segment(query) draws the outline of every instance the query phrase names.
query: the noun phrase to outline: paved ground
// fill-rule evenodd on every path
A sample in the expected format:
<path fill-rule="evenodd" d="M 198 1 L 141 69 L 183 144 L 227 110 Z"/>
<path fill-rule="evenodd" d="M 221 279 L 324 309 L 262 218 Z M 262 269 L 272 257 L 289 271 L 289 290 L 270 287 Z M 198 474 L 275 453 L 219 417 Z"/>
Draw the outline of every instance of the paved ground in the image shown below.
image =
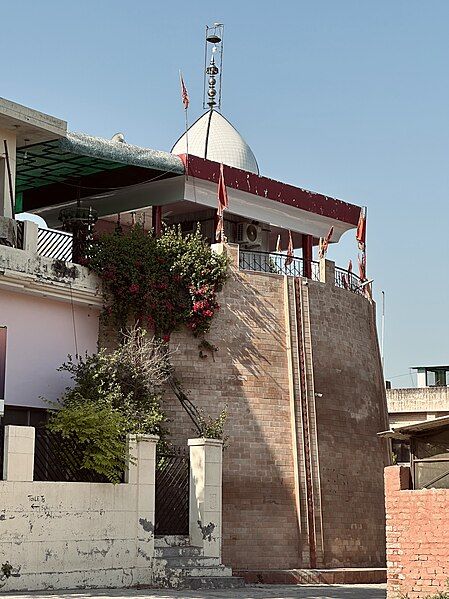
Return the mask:
<path fill-rule="evenodd" d="M 5 594 L 5 599 L 55 599 L 55 597 L 63 599 L 89 599 L 95 597 L 106 599 L 386 599 L 385 585 L 309 585 L 293 586 L 258 585 L 254 586 L 248 586 L 244 589 L 237 589 L 226 591 L 213 590 L 195 591 L 147 590 L 97 590 L 74 592 L 49 592 L 17 594 Z"/>

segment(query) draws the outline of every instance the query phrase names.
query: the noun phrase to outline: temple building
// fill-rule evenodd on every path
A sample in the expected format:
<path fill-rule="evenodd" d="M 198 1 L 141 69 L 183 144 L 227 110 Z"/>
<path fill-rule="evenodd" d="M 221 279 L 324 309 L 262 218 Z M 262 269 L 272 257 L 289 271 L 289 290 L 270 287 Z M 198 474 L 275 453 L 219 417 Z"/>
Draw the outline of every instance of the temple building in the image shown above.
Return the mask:
<path fill-rule="evenodd" d="M 387 446 L 375 433 L 388 428 L 385 392 L 376 331 L 375 306 L 366 291 L 366 281 L 325 259 L 317 260 L 313 253 L 332 228 L 331 243 L 338 243 L 344 233 L 355 234 L 361 208 L 341 200 L 262 176 L 254 152 L 216 106 L 215 73 L 211 73 L 205 113 L 174 143 L 171 153 L 132 145 L 120 134 L 110 140 L 68 131 L 66 122 L 0 98 L 0 108 L 0 278 L 0 395 L 4 386 L 5 424 L 37 424 L 47 406 L 42 398 L 55 401 L 68 383 L 57 370 L 68 354 L 94 352 L 99 339 L 102 299 L 98 279 L 79 263 L 79 230 L 84 226 L 100 233 L 138 221 L 158 236 L 164 223 L 180 225 L 187 234 L 200 223 L 202 234 L 215 244 L 218 179 L 222 167 L 230 205 L 224 215 L 225 242 L 214 247 L 229 253 L 232 275 L 219 296 L 222 308 L 207 338 L 218 350 L 214 356 L 199 357 L 198 340 L 184 330 L 173 334 L 172 343 L 180 348 L 173 357 L 177 373 L 195 405 L 215 415 L 227 405 L 229 441 L 223 455 L 223 560 L 249 580 L 267 580 L 272 572 L 282 570 L 290 581 L 296 580 L 293 570 L 354 568 L 375 570 L 384 566 L 383 468 L 389 461 Z M 182 444 L 192 433 L 190 420 L 175 397 L 167 390 L 165 401 L 172 422 L 170 427 L 173 443 Z M 23 213 L 42 217 L 41 225 L 20 218 Z M 288 262 L 285 254 L 290 234 L 295 252 Z M 279 237 L 283 253 L 275 252 Z M 208 68 L 216 67 L 213 54 Z"/>

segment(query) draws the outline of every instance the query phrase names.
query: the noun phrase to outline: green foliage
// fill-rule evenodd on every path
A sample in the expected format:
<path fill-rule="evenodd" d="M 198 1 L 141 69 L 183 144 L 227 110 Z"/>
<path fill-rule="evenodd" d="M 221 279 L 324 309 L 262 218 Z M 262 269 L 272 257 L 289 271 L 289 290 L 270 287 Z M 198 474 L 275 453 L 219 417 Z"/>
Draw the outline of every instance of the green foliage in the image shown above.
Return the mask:
<path fill-rule="evenodd" d="M 105 303 L 105 315 L 114 319 L 119 328 L 123 328 L 131 319 L 143 326 L 152 328 L 157 336 L 168 341 L 171 333 L 182 325 L 188 326 L 195 335 L 206 332 L 209 328 L 214 315 L 219 308 L 216 297 L 227 277 L 228 257 L 214 253 L 198 228 L 195 233 L 183 236 L 179 228 L 166 228 L 161 236 L 157 237 L 145 231 L 139 224 L 124 233 L 119 231 L 105 235 L 91 247 L 87 266 L 102 278 Z"/>
<path fill-rule="evenodd" d="M 109 405 L 99 406 L 97 402 L 86 400 L 80 397 L 79 403 L 74 402 L 64 407 L 56 413 L 50 421 L 49 428 L 54 432 L 61 433 L 62 437 L 75 440 L 79 451 L 82 455 L 82 467 L 96 472 L 107 477 L 111 482 L 116 483 L 120 482 L 121 476 L 126 464 L 126 421 L 122 413 Z"/>
<path fill-rule="evenodd" d="M 225 441 L 228 439 L 224 435 L 224 428 L 228 415 L 228 410 L 226 406 L 215 419 L 209 416 L 206 416 L 203 411 L 199 410 L 199 415 L 198 419 L 201 430 L 201 437 L 211 439 L 217 439 Z"/>
<path fill-rule="evenodd" d="M 156 434 L 163 438 L 166 433 L 164 426 L 166 419 L 161 407 L 161 387 L 171 374 L 170 357 L 164 343 L 149 338 L 143 329 L 135 328 L 124 334 L 123 343 L 112 353 L 102 349 L 96 354 L 75 360 L 71 359 L 59 369 L 69 373 L 74 382 L 73 388 L 68 388 L 59 402 L 59 409 L 52 414 L 48 426 L 52 430 L 75 442 L 83 458 L 83 466 L 105 476 L 112 482 L 119 482 L 126 460 L 125 451 L 126 434 Z"/>

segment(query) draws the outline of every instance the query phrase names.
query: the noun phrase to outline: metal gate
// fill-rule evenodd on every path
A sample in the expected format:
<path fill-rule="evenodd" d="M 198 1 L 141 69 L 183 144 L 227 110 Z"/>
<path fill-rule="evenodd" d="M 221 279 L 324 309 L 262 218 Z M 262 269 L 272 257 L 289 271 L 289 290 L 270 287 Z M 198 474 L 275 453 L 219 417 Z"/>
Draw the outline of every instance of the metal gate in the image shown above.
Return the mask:
<path fill-rule="evenodd" d="M 177 449 L 157 453 L 156 468 L 155 527 L 155 535 L 189 535 L 189 490 L 190 468 L 188 448 L 177 448 Z"/>

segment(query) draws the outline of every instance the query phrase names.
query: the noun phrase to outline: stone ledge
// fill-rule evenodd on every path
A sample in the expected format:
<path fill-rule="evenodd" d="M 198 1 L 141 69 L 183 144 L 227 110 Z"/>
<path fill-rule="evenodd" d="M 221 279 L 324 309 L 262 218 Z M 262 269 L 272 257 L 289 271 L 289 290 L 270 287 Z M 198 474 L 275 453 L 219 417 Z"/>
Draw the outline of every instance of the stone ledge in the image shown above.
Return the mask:
<path fill-rule="evenodd" d="M 318 584 L 382 584 L 386 582 L 387 576 L 386 568 L 338 568 L 334 569 L 302 569 L 280 570 L 233 570 L 234 576 L 243 578 L 247 584 L 283 584 L 287 585 Z"/>

